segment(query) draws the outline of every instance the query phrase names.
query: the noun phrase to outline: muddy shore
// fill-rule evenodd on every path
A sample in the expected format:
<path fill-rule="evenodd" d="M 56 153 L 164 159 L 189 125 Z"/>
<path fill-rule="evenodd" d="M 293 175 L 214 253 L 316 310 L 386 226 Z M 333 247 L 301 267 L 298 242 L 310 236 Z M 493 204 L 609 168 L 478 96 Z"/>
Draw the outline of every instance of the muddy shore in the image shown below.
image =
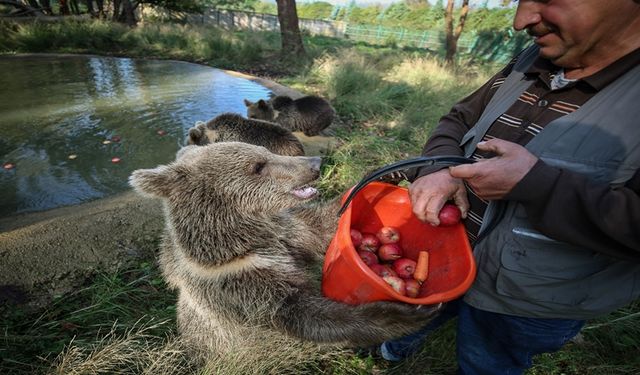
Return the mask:
<path fill-rule="evenodd" d="M 154 259 L 164 224 L 160 201 L 141 197 L 130 191 L 118 195 L 78 205 L 53 209 L 48 211 L 15 215 L 0 219 L 0 304 L 11 303 L 34 305 L 45 304 L 53 295 L 67 293 L 97 272 L 111 272 L 143 259 Z M 324 155 L 330 147 L 334 147 L 337 141 L 330 136 L 307 137 L 300 133 L 295 133 L 303 143 L 307 155 Z M 271 81 L 234 72 L 227 72 L 256 82 L 266 87 L 278 95 L 288 95 L 295 98 L 301 96 L 300 93 Z"/>

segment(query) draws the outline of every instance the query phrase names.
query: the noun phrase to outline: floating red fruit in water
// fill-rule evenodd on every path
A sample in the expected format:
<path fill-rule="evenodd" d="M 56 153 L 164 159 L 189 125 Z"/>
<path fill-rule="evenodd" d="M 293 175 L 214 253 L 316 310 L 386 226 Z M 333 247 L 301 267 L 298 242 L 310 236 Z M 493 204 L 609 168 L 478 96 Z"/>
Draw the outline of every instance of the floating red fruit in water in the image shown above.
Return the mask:
<path fill-rule="evenodd" d="M 157 133 L 158 135 L 163 136 L 167 134 L 168 133 L 164 130 L 158 130 Z"/>
<path fill-rule="evenodd" d="M 14 168 L 15 168 L 15 164 L 9 162 L 4 164 L 3 163 L 3 168 L 6 170 L 10 170 Z"/>
<path fill-rule="evenodd" d="M 116 135 L 112 137 L 111 136 L 111 141 L 114 142 L 120 142 L 121 138 L 120 136 Z"/>
<path fill-rule="evenodd" d="M 112 163 L 118 163 L 122 160 L 118 157 L 113 157 L 111 160 Z"/>

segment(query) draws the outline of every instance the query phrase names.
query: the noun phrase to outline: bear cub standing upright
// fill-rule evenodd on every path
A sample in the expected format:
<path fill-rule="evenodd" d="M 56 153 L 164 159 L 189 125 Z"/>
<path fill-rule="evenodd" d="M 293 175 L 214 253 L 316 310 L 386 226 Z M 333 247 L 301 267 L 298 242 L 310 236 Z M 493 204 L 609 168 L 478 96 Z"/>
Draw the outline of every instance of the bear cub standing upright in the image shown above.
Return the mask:
<path fill-rule="evenodd" d="M 245 104 L 247 107 L 247 117 L 252 118 L 275 122 L 284 127 L 292 131 L 301 131 L 308 136 L 313 136 L 318 134 L 332 123 L 335 117 L 335 111 L 328 101 L 318 96 L 305 96 L 295 100 L 287 96 L 276 96 L 266 101 L 261 99 L 254 103 L 245 99 Z"/>
<path fill-rule="evenodd" d="M 324 253 L 337 228 L 339 200 L 324 203 L 314 200 L 319 192 L 311 186 L 320 174 L 320 158 L 275 155 L 263 147 L 237 142 L 223 142 L 200 146 L 187 146 L 180 150 L 176 161 L 168 165 L 133 171 L 129 182 L 138 192 L 162 199 L 164 207 L 166 228 L 160 254 L 162 272 L 169 285 L 179 291 L 177 311 L 178 329 L 186 340 L 205 352 L 218 351 L 228 352 L 241 347 L 248 337 L 287 337 L 321 343 L 334 343 L 367 346 L 410 333 L 422 327 L 437 311 L 438 307 L 421 307 L 393 302 L 375 302 L 354 306 L 330 300 L 322 296 L 319 283 Z"/>
<path fill-rule="evenodd" d="M 265 147 L 272 152 L 280 155 L 295 156 L 301 156 L 305 155 L 304 147 L 300 141 L 288 130 L 274 123 L 255 119 L 247 119 L 237 114 L 231 113 L 223 113 L 205 123 L 203 122 L 197 122 L 195 126 L 189 129 L 187 141 L 187 145 L 197 145 L 201 146 L 209 143 L 235 141 L 248 143 Z"/>

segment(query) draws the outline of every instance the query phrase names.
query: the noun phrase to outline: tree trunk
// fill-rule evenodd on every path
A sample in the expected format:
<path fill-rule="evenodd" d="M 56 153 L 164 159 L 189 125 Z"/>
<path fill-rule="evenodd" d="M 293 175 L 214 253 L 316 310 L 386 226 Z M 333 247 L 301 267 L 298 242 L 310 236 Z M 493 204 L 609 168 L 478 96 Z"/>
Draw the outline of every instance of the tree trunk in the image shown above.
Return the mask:
<path fill-rule="evenodd" d="M 453 22 L 454 0 L 448 0 L 445 15 L 446 48 L 446 52 L 445 59 L 448 64 L 453 64 L 457 50 L 457 46 L 458 40 L 464 28 L 469 8 L 469 0 L 463 0 L 462 2 L 458 24 L 454 29 Z"/>
<path fill-rule="evenodd" d="M 22 15 L 27 14 L 37 16 L 42 14 L 40 7 L 36 3 L 36 7 L 33 7 L 17 0 L 0 0 L 0 4 L 10 6 L 16 9 L 10 14 L 15 15 Z"/>
<path fill-rule="evenodd" d="M 120 14 L 121 1 L 119 0 L 114 0 L 113 3 L 113 10 L 112 21 L 118 22 Z"/>
<path fill-rule="evenodd" d="M 87 7 L 87 10 L 92 17 L 96 17 L 96 15 L 95 11 L 93 7 L 93 0 L 86 0 L 85 3 Z"/>
<path fill-rule="evenodd" d="M 282 52 L 287 55 L 294 56 L 300 56 L 305 54 L 305 52 L 299 27 L 299 23 L 297 13 L 295 0 L 276 0 L 277 4 L 278 19 L 279 19 L 282 43 Z"/>
<path fill-rule="evenodd" d="M 129 26 L 135 26 L 137 23 L 134 12 L 134 9 L 132 5 L 130 0 L 122 0 L 123 9 L 122 10 L 122 16 L 121 18 L 124 23 Z"/>
<path fill-rule="evenodd" d="M 80 12 L 78 5 L 77 0 L 70 0 L 69 2 L 71 9 L 72 13 L 79 16 Z"/>
<path fill-rule="evenodd" d="M 96 5 L 98 17 L 101 19 L 105 19 L 106 17 L 104 7 L 104 1 L 102 0 L 96 0 Z M 92 0 L 88 0 L 90 1 Z"/>
<path fill-rule="evenodd" d="M 70 13 L 70 11 L 68 5 L 67 0 L 59 0 L 59 4 L 60 14 L 63 15 L 69 15 Z"/>
<path fill-rule="evenodd" d="M 40 0 L 40 3 L 44 14 L 51 15 L 53 14 L 51 7 L 51 5 L 50 0 Z"/>

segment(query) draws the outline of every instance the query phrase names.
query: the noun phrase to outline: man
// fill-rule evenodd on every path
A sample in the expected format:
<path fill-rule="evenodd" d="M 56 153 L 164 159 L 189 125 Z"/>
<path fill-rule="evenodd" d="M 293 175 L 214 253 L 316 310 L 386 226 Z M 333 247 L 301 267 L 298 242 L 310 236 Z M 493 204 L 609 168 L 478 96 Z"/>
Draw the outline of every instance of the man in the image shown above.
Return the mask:
<path fill-rule="evenodd" d="M 522 52 L 514 61 L 473 94 L 456 104 L 442 119 L 423 149 L 423 155 L 467 155 L 478 162 L 439 170 L 422 169 L 409 189 L 414 213 L 421 220 L 438 225 L 438 213 L 447 200 L 453 200 L 463 212 L 479 272 L 473 286 L 462 299 L 452 302 L 441 316 L 415 335 L 383 343 L 380 349 L 384 358 L 398 361 L 419 349 L 427 334 L 452 317 L 457 316 L 457 357 L 460 374 L 519 374 L 531 366 L 532 355 L 555 351 L 579 332 L 586 319 L 600 316 L 627 304 L 640 296 L 640 91 L 640 0 L 523 0 L 518 3 L 514 23 L 515 30 L 525 30 L 534 37 L 535 46 Z"/>

